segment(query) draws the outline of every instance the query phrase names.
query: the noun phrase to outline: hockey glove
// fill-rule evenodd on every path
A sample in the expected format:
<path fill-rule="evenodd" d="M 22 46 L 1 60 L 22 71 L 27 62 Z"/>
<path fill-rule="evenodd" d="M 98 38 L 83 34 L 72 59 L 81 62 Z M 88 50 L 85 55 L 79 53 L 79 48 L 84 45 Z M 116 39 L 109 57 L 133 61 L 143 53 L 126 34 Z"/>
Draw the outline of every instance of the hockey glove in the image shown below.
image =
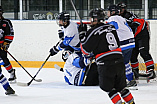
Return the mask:
<path fill-rule="evenodd" d="M 79 32 L 86 31 L 87 31 L 87 25 L 86 24 L 83 24 L 79 25 L 79 29 L 78 27 Z"/>
<path fill-rule="evenodd" d="M 7 51 L 10 45 L 10 43 L 4 42 L 1 48 L 2 50 Z"/>
<path fill-rule="evenodd" d="M 85 39 L 86 37 L 86 35 L 85 37 L 87 29 L 87 25 L 85 24 L 83 24 L 79 26 L 79 38 L 82 43 Z"/>
<path fill-rule="evenodd" d="M 54 47 L 49 50 L 51 51 L 49 51 L 51 56 L 53 56 L 59 52 L 59 50 L 55 47 L 57 46 L 52 46 Z"/>
<path fill-rule="evenodd" d="M 93 53 L 91 53 L 87 55 L 84 55 L 85 58 L 87 58 L 92 61 L 92 60 L 96 59 L 95 58 Z"/>
<path fill-rule="evenodd" d="M 64 32 L 62 30 L 58 30 L 58 34 L 60 39 L 63 40 L 64 40 Z"/>

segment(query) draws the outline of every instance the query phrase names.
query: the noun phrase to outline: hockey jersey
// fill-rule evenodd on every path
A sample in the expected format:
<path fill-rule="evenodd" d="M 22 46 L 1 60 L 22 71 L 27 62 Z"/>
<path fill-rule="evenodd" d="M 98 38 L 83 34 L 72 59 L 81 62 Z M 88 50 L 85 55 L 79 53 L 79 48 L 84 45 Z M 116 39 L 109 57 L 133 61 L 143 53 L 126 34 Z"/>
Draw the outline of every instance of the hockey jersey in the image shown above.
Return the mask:
<path fill-rule="evenodd" d="M 89 54 L 93 53 L 96 59 L 96 61 L 100 60 L 104 57 L 111 56 L 109 59 L 111 60 L 116 58 L 117 57 L 121 56 L 122 53 L 120 48 L 118 47 L 120 47 L 119 38 L 118 38 L 116 30 L 114 26 L 109 24 L 100 23 L 100 24 L 95 25 L 95 26 L 88 30 L 84 39 L 82 40 L 81 41 L 81 50 L 85 55 L 89 55 Z M 107 57 L 106 59 L 108 60 Z"/>
<path fill-rule="evenodd" d="M 117 15 L 115 15 L 110 17 L 109 17 L 107 21 L 108 24 L 111 24 L 115 26 L 117 32 L 120 42 L 120 46 L 122 50 L 125 50 L 130 48 L 134 48 L 135 46 L 134 34 L 133 34 L 132 30 L 128 25 L 128 24 L 125 19 L 125 18 L 122 17 Z"/>
<path fill-rule="evenodd" d="M 80 49 L 79 45 L 80 47 L 79 42 L 79 38 L 78 25 L 75 23 L 71 21 L 70 22 L 69 26 L 65 27 L 67 28 L 62 27 L 62 29 L 64 33 L 64 38 L 63 42 L 60 43 L 57 48 L 59 50 L 61 50 L 67 46 L 69 46 L 73 48 L 73 49 L 77 51 L 77 50 L 81 50 Z"/>
<path fill-rule="evenodd" d="M 147 26 L 148 27 L 149 27 L 146 21 L 143 19 L 138 18 L 135 14 L 132 13 L 125 10 L 123 14 L 122 13 L 122 17 L 124 17 L 127 21 L 132 30 L 133 30 L 134 36 L 135 37 L 142 31 L 145 29 L 148 30 Z"/>
<path fill-rule="evenodd" d="M 66 82 L 70 85 L 74 85 L 78 86 L 82 85 L 83 80 L 86 68 L 86 67 L 90 62 L 89 60 L 75 53 L 72 53 L 68 58 L 66 61 L 63 69 L 64 73 L 64 78 Z"/>
<path fill-rule="evenodd" d="M 12 24 L 10 20 L 6 19 L 3 18 L 0 22 L 1 26 L 0 24 L 0 44 L 3 44 L 3 42 L 11 43 L 13 40 L 14 36 L 14 32 Z"/>

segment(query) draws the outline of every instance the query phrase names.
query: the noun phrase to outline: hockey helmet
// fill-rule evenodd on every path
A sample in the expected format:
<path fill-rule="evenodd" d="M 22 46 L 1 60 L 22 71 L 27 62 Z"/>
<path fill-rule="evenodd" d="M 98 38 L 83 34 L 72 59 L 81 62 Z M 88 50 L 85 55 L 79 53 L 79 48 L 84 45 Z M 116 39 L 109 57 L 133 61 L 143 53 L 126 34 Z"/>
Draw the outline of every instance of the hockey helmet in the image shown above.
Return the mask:
<path fill-rule="evenodd" d="M 64 22 L 70 20 L 70 15 L 66 12 L 61 12 L 58 16 L 59 21 L 60 20 L 63 20 Z"/>
<path fill-rule="evenodd" d="M 110 10 L 110 14 L 111 16 L 114 15 L 118 15 L 120 11 L 121 10 L 117 7 L 119 6 L 114 5 L 110 5 L 107 9 L 109 12 Z"/>
<path fill-rule="evenodd" d="M 96 9 L 92 9 L 89 14 L 89 18 L 90 16 L 92 18 L 92 22 L 103 22 L 105 20 L 105 16 L 106 16 L 104 12 L 104 9 L 100 8 L 94 8 Z M 98 21 L 95 21 L 95 17 L 97 20 Z"/>
<path fill-rule="evenodd" d="M 64 50 L 62 54 L 62 58 L 65 63 L 66 61 L 70 55 L 71 54 L 73 53 L 69 50 Z"/>
<path fill-rule="evenodd" d="M 121 2 L 116 5 L 120 8 L 124 8 L 124 10 L 127 6 L 125 3 Z"/>

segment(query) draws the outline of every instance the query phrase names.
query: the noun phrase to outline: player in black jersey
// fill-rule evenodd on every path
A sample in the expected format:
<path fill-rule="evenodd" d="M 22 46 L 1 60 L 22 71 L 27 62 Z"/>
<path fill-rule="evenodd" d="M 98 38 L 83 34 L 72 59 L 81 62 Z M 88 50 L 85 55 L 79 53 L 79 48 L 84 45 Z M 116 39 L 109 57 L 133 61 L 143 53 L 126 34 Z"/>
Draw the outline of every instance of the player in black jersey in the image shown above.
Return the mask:
<path fill-rule="evenodd" d="M 8 58 L 7 57 L 7 51 L 11 42 L 13 41 L 14 36 L 14 32 L 12 24 L 10 20 L 9 19 L 5 19 L 2 15 L 3 15 L 3 10 L 1 6 L 0 7 L 0 56 L 5 64 L 3 65 L 10 74 L 10 78 L 7 80 L 12 81 L 14 81 L 16 79 L 15 70 L 15 68 L 14 70 Z M 1 65 L 0 67 L 1 69 Z"/>
<path fill-rule="evenodd" d="M 123 58 L 120 46 L 119 41 L 115 27 L 113 25 L 105 24 L 103 23 L 105 16 L 103 9 L 98 8 L 91 10 L 90 14 L 89 14 L 91 22 L 91 26 L 92 26 L 86 33 L 85 30 L 87 30 L 85 25 L 79 27 L 80 37 L 81 44 L 81 48 L 82 52 L 86 55 L 94 54 L 98 70 L 99 78 L 99 83 L 100 87 L 103 91 L 107 92 L 109 96 L 114 104 L 124 104 L 124 102 L 122 102 L 121 98 L 123 98 L 126 103 L 131 104 L 135 104 L 134 101 L 134 99 L 131 93 L 128 89 L 124 88 L 126 87 L 126 85 L 125 66 L 123 60 Z M 120 96 L 119 94 L 120 92 Z"/>
<path fill-rule="evenodd" d="M 138 65 L 139 67 L 138 56 L 140 52 L 140 55 L 143 59 L 145 63 L 146 67 L 146 72 L 148 73 L 149 77 L 147 79 L 148 83 L 150 79 L 154 79 L 156 76 L 154 70 L 154 62 L 150 53 L 149 54 L 149 49 L 150 43 L 149 45 L 150 36 L 148 28 L 149 27 L 147 22 L 143 19 L 138 18 L 135 14 L 132 13 L 127 11 L 126 9 L 127 5 L 124 3 L 122 2 L 118 4 L 118 5 L 120 9 L 120 15 L 125 18 L 126 18 L 127 21 L 129 25 L 133 31 L 135 39 L 135 47 L 132 52 L 131 61 L 131 65 L 133 69 L 133 70 L 135 73 L 135 78 L 138 79 L 139 70 Z"/>

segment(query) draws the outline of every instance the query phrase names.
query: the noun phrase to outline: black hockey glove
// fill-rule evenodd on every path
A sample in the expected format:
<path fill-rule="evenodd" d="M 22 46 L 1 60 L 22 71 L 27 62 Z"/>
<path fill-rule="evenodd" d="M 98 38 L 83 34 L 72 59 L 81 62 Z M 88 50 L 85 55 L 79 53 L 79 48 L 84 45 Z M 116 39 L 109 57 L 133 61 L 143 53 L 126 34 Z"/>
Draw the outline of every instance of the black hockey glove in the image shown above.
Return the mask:
<path fill-rule="evenodd" d="M 62 30 L 58 30 L 59 38 L 62 40 L 64 40 L 64 32 Z"/>
<path fill-rule="evenodd" d="M 84 41 L 87 29 L 87 25 L 86 24 L 82 24 L 81 26 L 80 24 L 78 31 L 79 29 L 79 37 L 80 41 Z"/>
<path fill-rule="evenodd" d="M 79 25 L 79 29 L 78 27 L 79 32 L 83 31 L 87 31 L 87 25 L 86 24 L 83 24 Z"/>
<path fill-rule="evenodd" d="M 59 52 L 59 50 L 55 47 L 57 46 L 52 46 L 54 47 L 49 50 L 51 51 L 49 51 L 51 56 L 53 56 Z"/>
<path fill-rule="evenodd" d="M 1 48 L 1 50 L 7 51 L 10 45 L 10 43 L 4 42 Z"/>

